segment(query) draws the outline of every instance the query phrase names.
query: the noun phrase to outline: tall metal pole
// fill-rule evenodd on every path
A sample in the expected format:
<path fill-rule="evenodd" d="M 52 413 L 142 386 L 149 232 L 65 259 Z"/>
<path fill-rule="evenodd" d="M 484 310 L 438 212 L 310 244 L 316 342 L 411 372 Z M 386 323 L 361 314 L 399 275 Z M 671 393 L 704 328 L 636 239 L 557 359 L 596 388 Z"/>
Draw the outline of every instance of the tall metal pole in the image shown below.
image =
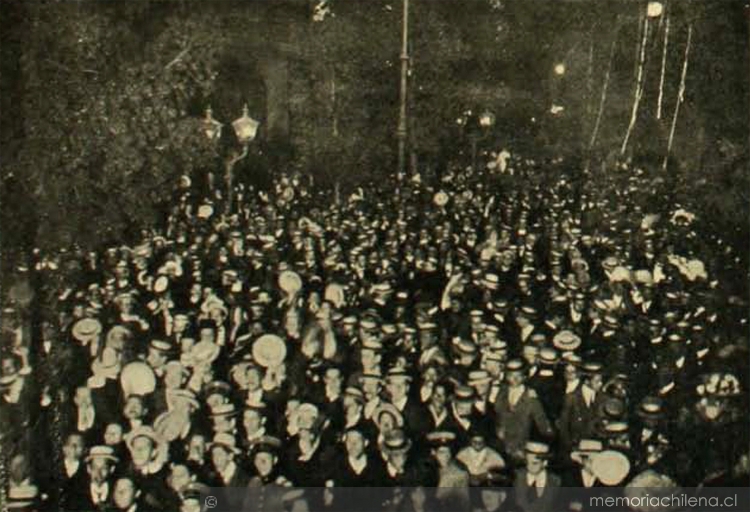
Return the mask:
<path fill-rule="evenodd" d="M 409 0 L 403 0 L 402 44 L 402 48 L 400 57 L 401 61 L 400 111 L 397 131 L 398 147 L 398 169 L 397 176 L 400 181 L 405 174 L 406 156 L 407 124 L 407 97 L 409 58 L 408 51 L 409 29 Z"/>

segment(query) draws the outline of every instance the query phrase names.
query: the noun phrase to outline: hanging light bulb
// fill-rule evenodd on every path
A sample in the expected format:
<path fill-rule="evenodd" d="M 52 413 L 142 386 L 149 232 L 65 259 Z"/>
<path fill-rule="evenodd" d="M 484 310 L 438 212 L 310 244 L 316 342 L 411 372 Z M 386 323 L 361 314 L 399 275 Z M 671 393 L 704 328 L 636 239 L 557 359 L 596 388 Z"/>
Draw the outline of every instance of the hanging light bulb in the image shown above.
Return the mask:
<path fill-rule="evenodd" d="M 647 16 L 651 18 L 655 18 L 661 16 L 663 12 L 663 4 L 658 1 L 650 1 L 647 5 Z"/>

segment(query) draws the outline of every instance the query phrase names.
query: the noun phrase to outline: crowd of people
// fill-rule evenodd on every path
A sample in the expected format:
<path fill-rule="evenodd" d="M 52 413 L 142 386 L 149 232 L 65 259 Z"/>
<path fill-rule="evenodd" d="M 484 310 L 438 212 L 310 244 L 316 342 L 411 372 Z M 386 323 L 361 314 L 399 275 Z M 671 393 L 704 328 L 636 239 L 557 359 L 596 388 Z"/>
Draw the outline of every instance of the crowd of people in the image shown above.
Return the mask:
<path fill-rule="evenodd" d="M 482 170 L 453 165 L 440 175 L 393 176 L 342 197 L 338 192 L 311 189 L 299 175 L 279 175 L 270 191 L 239 185 L 231 215 L 212 197 L 203 197 L 187 176 L 180 180 L 169 217 L 162 227 L 144 232 L 137 244 L 88 253 L 77 247 L 39 256 L 32 269 L 52 299 L 33 362 L 21 336 L 5 336 L 2 356 L 0 426 L 3 445 L 18 447 L 7 460 L 7 503 L 28 510 L 199 511 L 206 488 L 289 489 L 277 502 L 252 499 L 247 509 L 304 510 L 310 499 L 299 488 L 324 488 L 319 505 L 336 509 L 336 488 L 360 487 L 410 488 L 383 503 L 393 510 L 548 510 L 558 487 L 625 486 L 636 479 L 649 485 L 712 486 L 746 485 L 748 475 L 746 302 L 728 292 L 733 280 L 745 279 L 735 247 L 711 229 L 710 215 L 695 210 L 690 196 L 666 198 L 658 173 L 624 161 L 600 173 L 563 158 L 533 160 L 502 151 Z M 39 425 L 55 434 L 39 439 Z M 467 490 L 481 487 L 480 501 Z M 59 390 L 47 387 L 54 373 Z"/>

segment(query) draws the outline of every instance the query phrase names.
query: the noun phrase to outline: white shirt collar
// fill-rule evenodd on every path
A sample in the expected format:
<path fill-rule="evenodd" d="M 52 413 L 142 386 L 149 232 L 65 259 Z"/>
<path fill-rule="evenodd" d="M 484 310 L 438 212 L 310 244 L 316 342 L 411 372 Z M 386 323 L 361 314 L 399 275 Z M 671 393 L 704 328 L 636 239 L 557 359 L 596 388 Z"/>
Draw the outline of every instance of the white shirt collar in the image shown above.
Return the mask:
<path fill-rule="evenodd" d="M 348 456 L 348 462 L 351 468 L 355 474 L 359 475 L 363 472 L 367 465 L 368 459 L 367 461 L 367 456 L 364 454 L 357 459 L 353 459 Z"/>
<path fill-rule="evenodd" d="M 532 473 L 527 472 L 527 483 L 529 486 L 533 486 L 539 489 L 546 487 L 547 473 L 546 469 L 541 471 L 541 472 L 535 475 L 531 474 Z"/>
<path fill-rule="evenodd" d="M 222 481 L 227 484 L 234 476 L 237 470 L 237 466 L 234 461 L 230 461 L 221 474 Z"/>
<path fill-rule="evenodd" d="M 403 412 L 403 410 L 408 400 L 408 396 L 406 396 L 397 401 L 393 401 L 392 404 L 400 411 L 398 412 Z"/>
<path fill-rule="evenodd" d="M 593 487 L 597 480 L 597 476 L 585 470 L 581 470 L 582 483 L 584 487 Z"/>
<path fill-rule="evenodd" d="M 71 461 L 67 459 L 64 459 L 64 464 L 67 476 L 70 478 L 77 472 L 80 467 L 80 460 L 75 460 Z"/>
<path fill-rule="evenodd" d="M 581 387 L 582 394 L 587 407 L 590 407 L 594 401 L 596 396 L 596 392 L 585 384 L 584 383 Z"/>
<path fill-rule="evenodd" d="M 510 387 L 508 391 L 508 399 L 511 406 L 515 406 L 519 401 L 523 394 L 525 390 L 525 385 L 519 385 L 521 386 Z"/>
<path fill-rule="evenodd" d="M 580 383 L 580 379 L 576 379 L 571 381 L 566 381 L 566 389 L 564 393 L 569 394 L 575 391 L 578 387 Z"/>

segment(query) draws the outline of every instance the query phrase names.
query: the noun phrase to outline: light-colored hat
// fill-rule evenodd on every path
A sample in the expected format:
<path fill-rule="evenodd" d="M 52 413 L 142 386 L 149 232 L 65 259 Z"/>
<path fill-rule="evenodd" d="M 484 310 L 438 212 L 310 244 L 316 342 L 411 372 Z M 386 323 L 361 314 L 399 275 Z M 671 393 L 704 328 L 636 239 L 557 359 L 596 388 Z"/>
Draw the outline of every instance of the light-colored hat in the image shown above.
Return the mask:
<path fill-rule="evenodd" d="M 125 397 L 133 395 L 143 396 L 148 395 L 154 392 L 156 385 L 156 378 L 152 368 L 147 364 L 139 361 L 135 361 L 126 365 L 123 369 L 120 375 L 120 383 Z"/>
<path fill-rule="evenodd" d="M 92 373 L 96 376 L 112 379 L 116 379 L 121 370 L 120 359 L 117 351 L 109 347 L 105 347 L 100 356 L 94 360 L 91 366 Z"/>
<path fill-rule="evenodd" d="M 273 334 L 265 334 L 257 339 L 253 344 L 252 349 L 253 358 L 257 364 L 266 368 L 274 368 L 279 366 L 284 360 L 287 354 L 287 350 L 286 345 L 282 339 L 278 336 Z"/>
<path fill-rule="evenodd" d="M 209 448 L 221 447 L 230 452 L 236 454 L 240 453 L 240 451 L 236 445 L 236 440 L 234 436 L 228 433 L 217 433 L 214 437 L 211 443 L 209 443 Z"/>
<path fill-rule="evenodd" d="M 115 463 L 119 461 L 118 457 L 116 456 L 112 447 L 103 445 L 98 445 L 90 448 L 88 454 L 85 459 L 86 463 L 94 459 L 105 459 Z"/>
<path fill-rule="evenodd" d="M 594 456 L 592 462 L 592 471 L 602 483 L 608 486 L 615 486 L 621 484 L 630 472 L 631 466 L 630 462 L 627 456 L 620 452 L 611 450 L 607 450 L 599 453 Z"/>
<path fill-rule="evenodd" d="M 525 453 L 535 455 L 539 457 L 548 457 L 550 454 L 550 448 L 548 444 L 540 442 L 536 442 L 528 441 L 525 446 Z"/>
<path fill-rule="evenodd" d="M 182 433 L 186 431 L 190 424 L 190 415 L 185 413 L 174 411 L 167 411 L 158 416 L 154 422 L 154 429 L 159 436 L 168 442 L 174 441 L 181 437 Z"/>
<path fill-rule="evenodd" d="M 372 418 L 380 430 L 381 418 L 382 414 L 389 414 L 395 419 L 396 423 L 396 427 L 400 428 L 403 427 L 404 423 L 403 415 L 401 413 L 394 405 L 387 402 L 383 402 L 375 409 L 373 413 Z"/>
<path fill-rule="evenodd" d="M 278 283 L 281 290 L 289 294 L 293 294 L 299 291 L 302 287 L 302 281 L 300 277 L 296 272 L 290 270 L 286 270 L 281 272 L 278 279 Z"/>
<path fill-rule="evenodd" d="M 434 195 L 433 200 L 434 204 L 439 207 L 445 206 L 448 202 L 449 201 L 449 197 L 447 193 L 443 191 L 439 191 Z"/>
<path fill-rule="evenodd" d="M 85 318 L 80 320 L 79 320 L 73 325 L 72 334 L 75 339 L 85 344 L 96 338 L 102 331 L 102 325 L 98 320 L 91 318 Z"/>
<path fill-rule="evenodd" d="M 340 285 L 336 283 L 330 283 L 326 288 L 324 294 L 324 299 L 332 304 L 335 308 L 339 309 L 346 304 L 345 297 L 345 293 L 344 288 Z"/>
<path fill-rule="evenodd" d="M 553 345 L 557 348 L 562 351 L 572 351 L 578 348 L 581 344 L 581 339 L 576 334 L 569 330 L 562 330 L 555 335 L 553 339 Z"/>

